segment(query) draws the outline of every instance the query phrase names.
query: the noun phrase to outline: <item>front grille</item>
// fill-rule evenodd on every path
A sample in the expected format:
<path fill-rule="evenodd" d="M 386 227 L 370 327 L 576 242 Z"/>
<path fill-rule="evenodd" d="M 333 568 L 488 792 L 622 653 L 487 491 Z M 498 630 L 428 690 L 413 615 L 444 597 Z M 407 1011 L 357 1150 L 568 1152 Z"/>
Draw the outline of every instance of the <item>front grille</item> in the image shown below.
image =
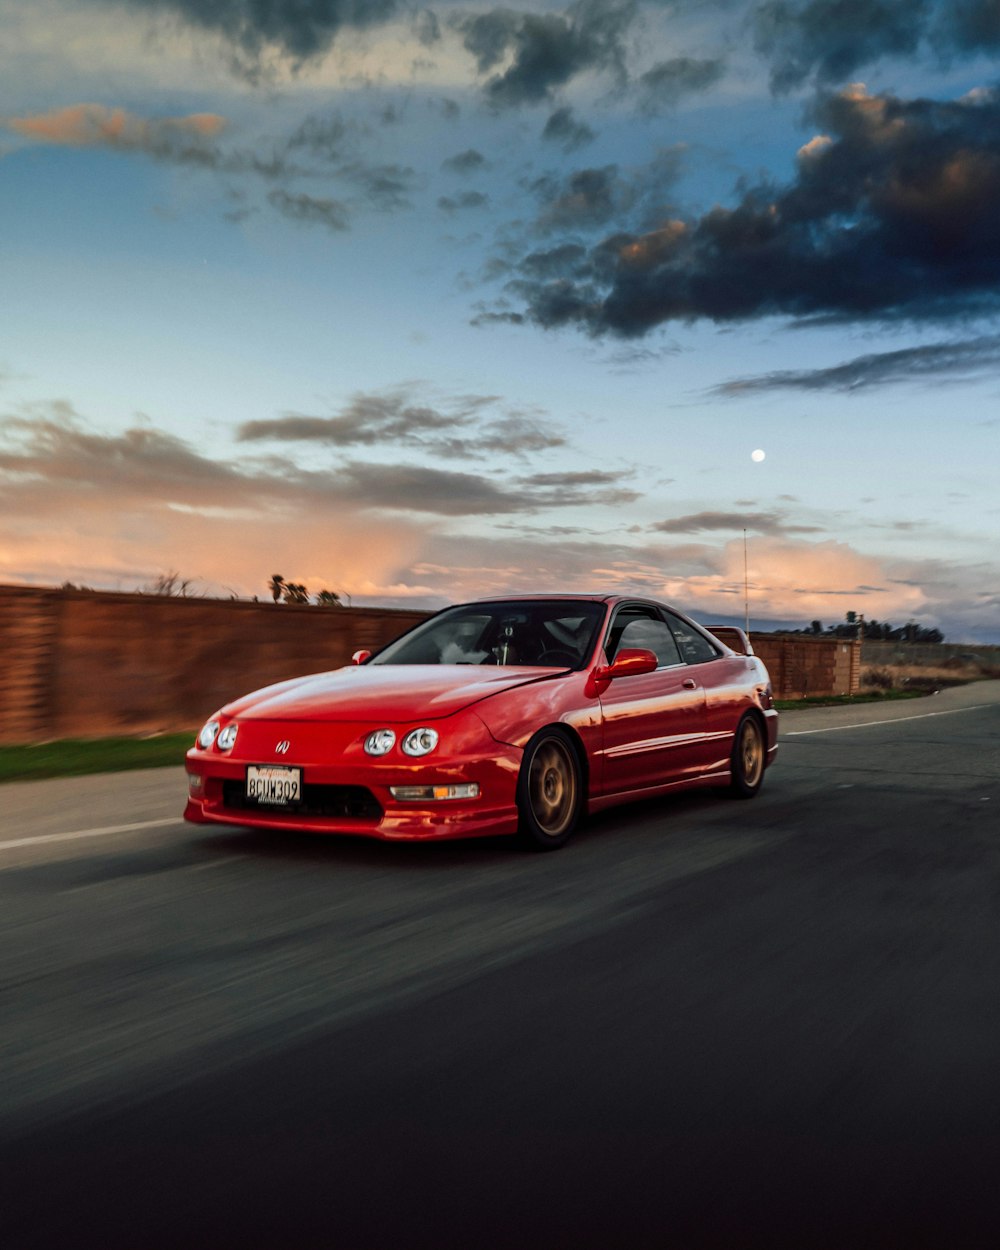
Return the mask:
<path fill-rule="evenodd" d="M 322 817 L 336 819 L 380 821 L 385 812 L 375 797 L 366 787 L 342 785 L 302 784 L 302 800 L 282 806 L 266 805 L 247 798 L 243 780 L 223 781 L 223 806 L 231 810 L 262 812 L 275 816 Z"/>

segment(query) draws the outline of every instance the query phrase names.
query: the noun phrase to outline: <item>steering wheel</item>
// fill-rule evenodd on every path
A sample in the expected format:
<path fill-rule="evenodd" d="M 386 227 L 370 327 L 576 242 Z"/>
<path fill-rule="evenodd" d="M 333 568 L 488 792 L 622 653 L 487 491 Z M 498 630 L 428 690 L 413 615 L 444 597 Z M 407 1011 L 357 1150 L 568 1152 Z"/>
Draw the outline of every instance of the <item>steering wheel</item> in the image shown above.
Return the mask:
<path fill-rule="evenodd" d="M 579 659 L 567 650 L 559 648 L 545 648 L 538 653 L 537 663 L 543 664 L 548 663 L 552 666 L 560 666 L 574 667 Z"/>

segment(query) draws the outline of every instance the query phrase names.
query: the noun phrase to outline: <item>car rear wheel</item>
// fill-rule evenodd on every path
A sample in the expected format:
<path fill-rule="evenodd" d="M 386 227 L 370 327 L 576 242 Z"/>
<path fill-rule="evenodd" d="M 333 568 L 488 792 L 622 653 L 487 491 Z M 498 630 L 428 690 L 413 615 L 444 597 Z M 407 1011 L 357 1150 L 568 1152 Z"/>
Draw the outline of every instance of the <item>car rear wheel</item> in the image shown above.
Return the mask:
<path fill-rule="evenodd" d="M 535 735 L 525 749 L 518 786 L 519 829 L 531 846 L 540 849 L 556 849 L 566 842 L 578 824 L 583 798 L 580 766 L 574 746 L 565 732 L 557 728 L 548 728 Z"/>
<path fill-rule="evenodd" d="M 732 751 L 730 792 L 736 798 L 752 798 L 759 790 L 763 779 L 766 756 L 766 749 L 763 729 L 757 717 L 746 714 L 737 728 Z"/>

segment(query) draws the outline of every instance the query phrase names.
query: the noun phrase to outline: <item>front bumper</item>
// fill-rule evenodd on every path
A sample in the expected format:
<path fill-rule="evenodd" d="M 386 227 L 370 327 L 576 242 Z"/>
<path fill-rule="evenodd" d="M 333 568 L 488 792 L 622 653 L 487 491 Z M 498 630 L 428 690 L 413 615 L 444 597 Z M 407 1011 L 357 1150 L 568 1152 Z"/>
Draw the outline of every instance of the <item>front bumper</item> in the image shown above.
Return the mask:
<path fill-rule="evenodd" d="M 385 840 L 431 840 L 515 833 L 517 828 L 516 789 L 522 751 L 493 740 L 478 718 L 463 734 L 449 733 L 450 749 L 415 761 L 397 751 L 383 759 L 365 756 L 360 745 L 371 725 L 303 726 L 241 724 L 238 738 L 239 758 L 215 749 L 191 748 L 186 757 L 190 793 L 183 817 L 193 823 L 319 833 L 351 834 Z M 303 801 L 283 807 L 247 804 L 244 789 L 247 765 L 276 763 L 301 768 Z M 393 797 L 389 787 L 470 785 L 479 786 L 477 798 L 402 801 Z M 291 738 L 296 752 L 274 758 L 274 742 Z"/>

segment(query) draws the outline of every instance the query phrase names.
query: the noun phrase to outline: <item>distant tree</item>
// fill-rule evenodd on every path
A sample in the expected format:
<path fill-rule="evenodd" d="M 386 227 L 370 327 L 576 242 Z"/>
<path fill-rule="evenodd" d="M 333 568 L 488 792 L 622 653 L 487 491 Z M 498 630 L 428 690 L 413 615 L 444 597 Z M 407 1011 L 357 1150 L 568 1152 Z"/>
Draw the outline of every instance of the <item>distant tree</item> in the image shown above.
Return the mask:
<path fill-rule="evenodd" d="M 817 620 L 813 620 L 811 623 L 811 632 L 815 635 L 821 634 L 823 629 L 821 621 Z"/>
<path fill-rule="evenodd" d="M 278 603 L 282 596 L 284 584 L 284 579 L 282 575 L 273 574 L 269 583 L 269 588 L 274 602 Z"/>
<path fill-rule="evenodd" d="M 316 604 L 319 606 L 334 607 L 338 607 L 342 606 L 339 595 L 335 592 L 324 589 L 316 594 Z"/>
<path fill-rule="evenodd" d="M 285 603 L 304 604 L 309 604 L 309 594 L 304 584 L 289 582 L 285 582 L 282 592 Z"/>
<path fill-rule="evenodd" d="M 172 570 L 158 576 L 152 586 L 146 588 L 147 593 L 165 597 L 191 597 L 192 588 L 194 583 L 192 579 L 182 578 L 178 571 Z"/>

